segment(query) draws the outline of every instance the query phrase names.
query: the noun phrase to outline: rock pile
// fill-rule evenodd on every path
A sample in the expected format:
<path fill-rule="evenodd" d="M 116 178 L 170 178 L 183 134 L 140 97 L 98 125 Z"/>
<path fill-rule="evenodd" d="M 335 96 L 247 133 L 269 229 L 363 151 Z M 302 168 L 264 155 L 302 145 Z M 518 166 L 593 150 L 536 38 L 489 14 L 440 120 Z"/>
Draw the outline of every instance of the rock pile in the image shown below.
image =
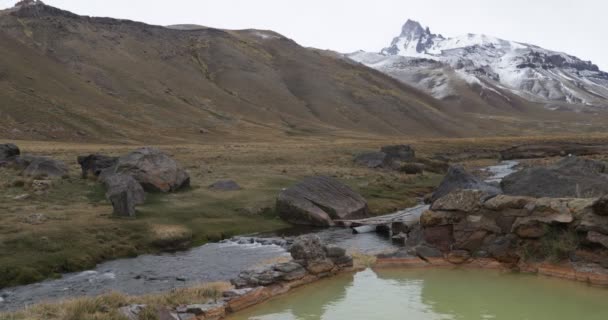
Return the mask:
<path fill-rule="evenodd" d="M 0 167 L 5 166 L 9 166 L 21 171 L 20 174 L 26 177 L 37 179 L 46 178 L 50 178 L 50 179 L 67 177 L 69 173 L 68 167 L 64 162 L 47 157 L 37 156 L 22 155 L 20 150 L 15 144 L 0 144 Z"/>
<path fill-rule="evenodd" d="M 329 276 L 345 268 L 349 268 L 353 266 L 353 260 L 351 256 L 347 255 L 345 250 L 341 248 L 333 246 L 325 246 L 317 235 L 306 235 L 295 239 L 289 250 L 293 260 L 288 262 L 281 263 L 266 267 L 253 269 L 244 271 L 239 274 L 238 278 L 232 280 L 232 284 L 238 289 L 248 287 L 265 286 L 300 280 L 306 277 L 311 278 L 315 277 L 320 278 Z"/>
<path fill-rule="evenodd" d="M 118 158 L 95 154 L 78 157 L 78 162 L 81 166 L 83 179 L 90 175 L 98 176 L 98 180 L 106 186 L 106 198 L 112 203 L 115 216 L 135 217 L 135 206 L 145 202 L 145 191 L 152 192 L 161 192 L 165 193 L 179 190 L 190 185 L 190 178 L 187 172 L 174 160 L 166 154 L 155 148 L 146 147 L 136 150 Z"/>
<path fill-rule="evenodd" d="M 602 264 L 608 267 L 608 217 L 605 210 L 606 199 L 554 198 L 537 198 L 522 196 L 500 195 L 490 196 L 482 190 L 457 190 L 442 197 L 434 202 L 430 210 L 423 213 L 420 220 L 422 236 L 418 245 L 430 247 L 438 251 L 450 261 L 464 262 L 470 257 L 491 257 L 501 262 L 514 264 L 530 255 L 537 259 L 561 258 L 566 259 L 573 257 L 594 257 L 586 261 Z"/>

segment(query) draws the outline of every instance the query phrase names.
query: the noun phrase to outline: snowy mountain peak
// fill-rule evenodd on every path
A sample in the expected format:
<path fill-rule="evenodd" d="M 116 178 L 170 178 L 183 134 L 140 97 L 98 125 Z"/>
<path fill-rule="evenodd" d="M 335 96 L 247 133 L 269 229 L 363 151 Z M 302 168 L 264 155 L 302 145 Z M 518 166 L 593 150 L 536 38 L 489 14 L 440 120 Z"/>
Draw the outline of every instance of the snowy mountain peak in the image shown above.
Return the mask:
<path fill-rule="evenodd" d="M 430 33 L 430 31 L 427 26 L 425 30 L 419 22 L 412 20 L 408 19 L 406 23 L 403 25 L 402 30 L 400 37 L 409 37 L 411 38 L 420 37 L 428 33 Z"/>
<path fill-rule="evenodd" d="M 454 75 L 452 83 L 462 80 L 474 87 L 481 87 L 482 91 L 506 92 L 503 97 L 513 93 L 529 101 L 545 103 L 552 109 L 556 103 L 608 108 L 608 73 L 603 72 L 594 64 L 565 53 L 548 50 L 534 45 L 505 40 L 482 34 L 469 34 L 448 38 L 433 33 L 416 21 L 408 20 L 402 27 L 401 34 L 393 39 L 389 47 L 384 48 L 380 53 L 358 53 L 351 55 L 351 59 L 361 62 L 394 76 L 405 82 L 424 89 L 421 83 L 436 97 L 441 98 L 453 95 L 456 89 L 450 86 L 444 71 Z M 441 66 L 428 62 L 433 60 Z M 429 67 L 433 69 L 432 78 Z"/>

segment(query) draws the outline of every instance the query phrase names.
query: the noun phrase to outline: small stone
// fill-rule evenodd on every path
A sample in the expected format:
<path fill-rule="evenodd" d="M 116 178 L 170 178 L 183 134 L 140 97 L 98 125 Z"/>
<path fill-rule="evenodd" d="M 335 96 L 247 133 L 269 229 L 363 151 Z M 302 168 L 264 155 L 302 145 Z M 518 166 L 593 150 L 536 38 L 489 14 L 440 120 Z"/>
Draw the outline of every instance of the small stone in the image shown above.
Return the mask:
<path fill-rule="evenodd" d="M 208 188 L 212 190 L 221 191 L 237 191 L 242 189 L 240 185 L 234 181 L 232 180 L 220 180 L 210 185 Z"/>

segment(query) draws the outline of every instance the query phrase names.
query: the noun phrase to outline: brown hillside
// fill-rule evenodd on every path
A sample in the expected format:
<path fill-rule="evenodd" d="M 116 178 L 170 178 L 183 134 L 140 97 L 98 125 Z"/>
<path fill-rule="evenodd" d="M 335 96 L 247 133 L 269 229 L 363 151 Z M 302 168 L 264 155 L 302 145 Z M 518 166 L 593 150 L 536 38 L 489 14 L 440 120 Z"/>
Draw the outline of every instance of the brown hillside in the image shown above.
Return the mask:
<path fill-rule="evenodd" d="M 45 139 L 128 142 L 133 141 L 203 141 L 228 137 L 259 139 L 266 137 L 310 135 L 474 136 L 491 132 L 497 134 L 520 134 L 552 127 L 536 121 L 541 118 L 560 130 L 564 130 L 553 114 L 528 115 L 514 113 L 492 117 L 450 109 L 449 103 L 442 102 L 376 71 L 317 50 L 302 47 L 293 41 L 273 32 L 256 30 L 228 31 L 206 28 L 168 28 L 124 20 L 84 17 L 41 4 L 0 12 L 0 137 L 12 139 Z M 589 131 L 588 119 L 583 115 L 581 127 Z M 579 120 L 575 119 L 569 129 L 577 131 Z"/>

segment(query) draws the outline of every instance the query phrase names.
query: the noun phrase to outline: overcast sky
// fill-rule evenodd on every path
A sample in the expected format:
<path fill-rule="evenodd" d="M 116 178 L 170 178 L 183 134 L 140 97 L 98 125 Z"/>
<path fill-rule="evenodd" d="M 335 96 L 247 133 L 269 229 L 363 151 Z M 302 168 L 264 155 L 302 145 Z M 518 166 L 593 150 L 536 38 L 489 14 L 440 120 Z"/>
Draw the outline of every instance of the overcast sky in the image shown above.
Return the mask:
<path fill-rule="evenodd" d="M 608 72 L 608 0 L 365 0 L 146 0 L 43 0 L 48 4 L 80 14 L 123 18 L 161 25 L 193 23 L 217 28 L 234 29 L 254 28 L 274 30 L 293 39 L 302 45 L 345 52 L 360 50 L 378 51 L 389 44 L 392 38 L 400 32 L 400 27 L 408 18 L 418 21 L 435 33 L 452 36 L 468 33 L 482 33 L 510 40 L 534 44 L 550 49 L 569 53 L 585 60 L 591 60 Z M 17 0 L 0 0 L 0 7 L 11 7 Z"/>

